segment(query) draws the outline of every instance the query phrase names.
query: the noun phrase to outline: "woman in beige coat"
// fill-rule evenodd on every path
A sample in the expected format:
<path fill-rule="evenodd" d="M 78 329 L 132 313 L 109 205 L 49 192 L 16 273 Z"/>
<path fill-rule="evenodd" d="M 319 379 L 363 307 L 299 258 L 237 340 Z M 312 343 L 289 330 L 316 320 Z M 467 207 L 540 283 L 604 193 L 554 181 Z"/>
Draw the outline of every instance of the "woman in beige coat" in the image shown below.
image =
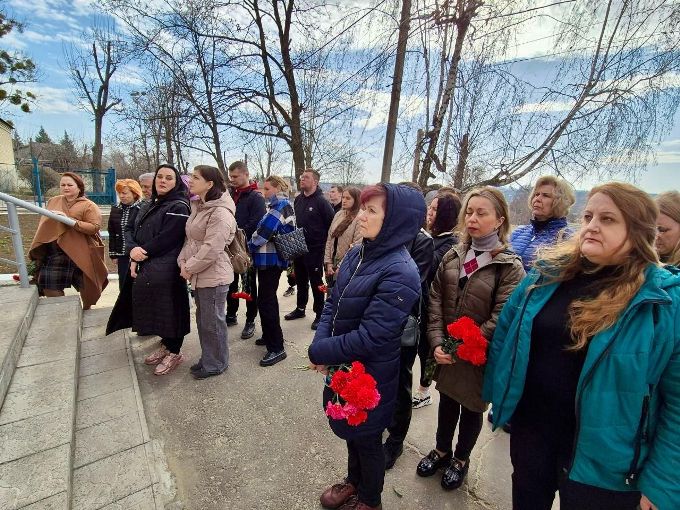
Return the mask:
<path fill-rule="evenodd" d="M 75 226 L 71 227 L 42 215 L 29 252 L 29 257 L 37 263 L 38 269 L 37 283 L 41 293 L 48 297 L 63 296 L 65 288 L 74 286 L 80 293 L 84 309 L 88 309 L 97 302 L 108 282 L 107 277 L 108 273 L 104 260 L 104 246 L 99 235 L 102 217 L 99 207 L 93 202 L 84 197 L 85 186 L 83 180 L 76 174 L 69 172 L 62 174 L 60 181 L 60 190 L 61 194 L 49 200 L 46 207 L 53 212 L 76 220 Z"/>
<path fill-rule="evenodd" d="M 225 304 L 229 287 L 234 278 L 233 266 L 224 248 L 232 241 L 236 231 L 235 208 L 234 202 L 226 192 L 226 185 L 218 168 L 201 165 L 194 168 L 189 184 L 189 190 L 200 198 L 191 204 L 191 214 L 186 224 L 186 240 L 178 258 L 182 277 L 191 283 L 196 305 L 196 318 L 202 358 L 190 368 L 192 376 L 198 380 L 221 374 L 228 366 L 229 357 L 227 327 L 225 316 Z"/>
<path fill-rule="evenodd" d="M 335 273 L 340 265 L 341 261 L 352 245 L 361 242 L 362 238 L 357 220 L 357 216 L 360 208 L 360 190 L 355 187 L 348 187 L 343 190 L 342 197 L 342 209 L 336 213 L 331 224 L 325 248 L 324 264 L 326 280 L 331 288 L 335 279 Z"/>
<path fill-rule="evenodd" d="M 459 217 L 460 242 L 445 255 L 438 269 L 431 288 L 427 331 L 434 358 L 438 365 L 435 376 L 440 397 L 435 448 L 418 463 L 417 472 L 419 476 L 431 476 L 441 467 L 447 466 L 440 483 L 445 490 L 452 490 L 461 486 L 469 468 L 469 458 L 482 427 L 483 413 L 488 407 L 481 397 L 484 366 L 475 366 L 450 354 L 445 354 L 440 346 L 446 334 L 446 326 L 464 316 L 471 318 L 480 328 L 485 339 L 491 341 L 498 317 L 509 296 L 525 274 L 520 257 L 507 249 L 509 225 L 507 204 L 501 192 L 491 186 L 470 191 L 465 200 Z M 452 451 L 453 436 L 459 423 L 457 447 Z"/>

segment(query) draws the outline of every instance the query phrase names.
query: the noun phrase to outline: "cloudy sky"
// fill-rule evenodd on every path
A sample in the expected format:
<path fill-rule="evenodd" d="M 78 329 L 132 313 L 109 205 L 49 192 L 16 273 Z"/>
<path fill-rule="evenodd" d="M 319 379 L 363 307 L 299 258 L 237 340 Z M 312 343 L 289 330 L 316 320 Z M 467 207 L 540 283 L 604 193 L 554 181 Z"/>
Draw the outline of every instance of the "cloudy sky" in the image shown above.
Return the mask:
<path fill-rule="evenodd" d="M 82 44 L 81 32 L 92 23 L 94 12 L 88 0 L 4 0 L 12 15 L 26 24 L 24 33 L 12 33 L 1 40 L 1 46 L 24 52 L 36 61 L 39 71 L 39 83 L 30 87 L 40 98 L 31 114 L 10 116 L 23 140 L 34 136 L 43 125 L 52 138 L 59 139 L 65 130 L 77 140 L 91 142 L 93 129 L 90 116 L 78 106 L 67 74 L 64 68 L 64 47 L 70 44 Z M 677 115 L 672 129 L 657 148 L 656 161 L 638 180 L 638 184 L 650 192 L 657 192 L 680 187 L 680 115 Z M 516 45 L 518 56 L 534 58 L 532 66 L 541 65 L 540 55 L 546 52 L 545 41 L 540 42 L 546 27 L 538 23 L 523 31 L 527 42 Z M 379 179 L 382 147 L 374 135 L 372 145 L 374 154 L 365 159 L 366 172 L 365 181 L 370 182 Z M 122 70 L 116 78 L 124 88 L 144 85 L 143 70 L 131 66 Z M 384 129 L 385 113 L 373 113 L 366 122 L 367 131 L 377 133 Z M 191 158 L 191 164 L 211 163 L 208 157 L 197 154 Z M 402 102 L 402 109 L 418 108 L 416 97 Z M 386 92 L 383 97 L 374 102 L 389 104 L 389 96 Z M 228 154 L 227 159 L 237 159 L 241 154 Z M 582 182 L 576 185 L 583 189 L 592 183 Z M 108 129 L 115 120 L 111 117 Z"/>

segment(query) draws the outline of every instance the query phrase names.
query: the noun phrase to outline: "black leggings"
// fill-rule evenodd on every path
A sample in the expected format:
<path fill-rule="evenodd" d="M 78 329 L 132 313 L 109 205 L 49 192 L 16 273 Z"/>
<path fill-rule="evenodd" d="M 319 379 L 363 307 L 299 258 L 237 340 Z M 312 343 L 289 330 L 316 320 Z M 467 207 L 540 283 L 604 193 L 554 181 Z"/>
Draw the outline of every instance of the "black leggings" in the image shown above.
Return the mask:
<path fill-rule="evenodd" d="M 442 452 L 447 452 L 451 451 L 456 427 L 459 423 L 459 429 L 458 440 L 454 453 L 454 457 L 460 460 L 468 461 L 482 428 L 483 420 L 483 413 L 471 411 L 467 409 L 454 399 L 451 398 L 440 392 L 440 399 L 438 413 L 438 425 L 436 435 L 436 449 Z"/>
<path fill-rule="evenodd" d="M 174 338 L 165 337 L 161 339 L 162 344 L 173 354 L 178 354 L 180 351 L 183 343 L 184 337 Z"/>

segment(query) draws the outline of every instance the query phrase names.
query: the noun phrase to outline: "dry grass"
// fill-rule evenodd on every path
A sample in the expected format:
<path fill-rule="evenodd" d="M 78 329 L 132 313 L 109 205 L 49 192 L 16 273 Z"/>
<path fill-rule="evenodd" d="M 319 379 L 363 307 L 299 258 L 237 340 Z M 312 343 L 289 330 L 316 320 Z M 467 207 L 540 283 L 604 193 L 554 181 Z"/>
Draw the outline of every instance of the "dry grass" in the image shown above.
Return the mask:
<path fill-rule="evenodd" d="M 22 234 L 23 246 L 26 258 L 28 257 L 28 250 L 30 246 L 39 221 L 39 215 L 35 214 L 19 214 L 20 229 Z M 11 235 L 8 232 L 0 231 L 0 257 L 12 260 L 16 259 L 12 245 Z M 18 272 L 16 267 L 0 261 L 0 273 L 8 273 L 13 274 Z M 5 212 L 0 215 L 0 225 L 8 226 L 8 217 Z M 106 262 L 109 272 L 115 272 L 117 269 L 106 256 Z M 108 216 L 104 216 L 102 224 L 107 226 L 108 220 Z M 104 241 L 107 245 L 107 249 L 106 253 L 108 253 L 108 241 Z"/>

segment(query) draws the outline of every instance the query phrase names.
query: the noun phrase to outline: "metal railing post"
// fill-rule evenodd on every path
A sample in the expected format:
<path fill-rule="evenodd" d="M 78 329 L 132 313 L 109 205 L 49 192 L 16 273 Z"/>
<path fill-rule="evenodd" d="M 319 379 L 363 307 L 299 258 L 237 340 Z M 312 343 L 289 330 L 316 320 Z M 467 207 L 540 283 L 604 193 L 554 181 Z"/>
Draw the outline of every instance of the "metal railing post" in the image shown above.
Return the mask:
<path fill-rule="evenodd" d="M 9 227 L 12 231 L 12 239 L 13 247 L 17 262 L 20 278 L 20 286 L 23 288 L 29 288 L 29 278 L 24 253 L 20 229 L 19 220 L 15 204 L 11 202 L 7 202 L 7 208 L 9 223 Z"/>
<path fill-rule="evenodd" d="M 39 162 L 36 157 L 32 158 L 33 164 L 33 184 L 34 192 L 36 196 L 38 202 L 38 206 L 41 207 L 43 206 L 43 199 L 40 179 Z"/>

